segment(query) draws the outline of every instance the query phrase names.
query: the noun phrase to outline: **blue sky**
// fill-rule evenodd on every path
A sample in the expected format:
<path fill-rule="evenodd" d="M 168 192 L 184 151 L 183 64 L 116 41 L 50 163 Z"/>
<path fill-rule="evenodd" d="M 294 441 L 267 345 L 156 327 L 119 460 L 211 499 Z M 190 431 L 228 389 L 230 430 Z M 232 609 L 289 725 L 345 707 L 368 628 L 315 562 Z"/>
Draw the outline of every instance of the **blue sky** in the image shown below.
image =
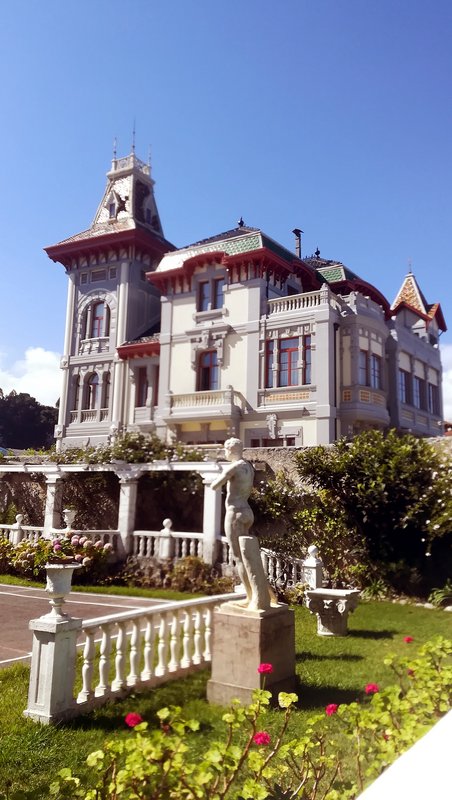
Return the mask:
<path fill-rule="evenodd" d="M 119 156 L 129 153 L 135 119 L 137 154 L 146 160 L 150 144 L 156 195 L 166 236 L 179 246 L 233 227 L 240 216 L 287 246 L 293 247 L 292 228 L 304 229 L 303 253 L 320 248 L 322 256 L 341 260 L 393 299 L 410 264 L 429 302 L 440 301 L 451 330 L 442 335 L 448 417 L 452 418 L 452 346 L 451 239 L 452 5 L 449 0 L 344 0 L 146 0 L 19 0 L 1 5 L 0 50 L 2 126 L 0 130 L 2 283 L 0 325 L 0 387 L 28 391 L 44 402 L 54 402 L 59 393 L 58 358 L 63 340 L 67 284 L 62 267 L 49 261 L 42 248 L 90 226 L 102 193 L 116 135 Z"/>

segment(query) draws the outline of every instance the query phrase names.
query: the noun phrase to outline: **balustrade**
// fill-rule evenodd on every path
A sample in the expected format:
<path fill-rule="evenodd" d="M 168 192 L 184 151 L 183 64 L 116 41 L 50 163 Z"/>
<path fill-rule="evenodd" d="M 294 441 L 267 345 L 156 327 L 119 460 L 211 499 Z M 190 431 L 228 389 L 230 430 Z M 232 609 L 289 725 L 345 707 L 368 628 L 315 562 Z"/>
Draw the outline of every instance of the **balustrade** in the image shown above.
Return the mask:
<path fill-rule="evenodd" d="M 217 604 L 238 597 L 229 594 L 215 597 L 168 604 L 138 611 L 130 611 L 114 616 L 95 619 L 84 622 L 81 631 L 83 651 L 81 670 L 82 687 L 75 702 L 73 716 L 99 704 L 116 695 L 125 693 L 144 685 L 148 687 L 202 667 L 211 661 L 212 610 Z"/>

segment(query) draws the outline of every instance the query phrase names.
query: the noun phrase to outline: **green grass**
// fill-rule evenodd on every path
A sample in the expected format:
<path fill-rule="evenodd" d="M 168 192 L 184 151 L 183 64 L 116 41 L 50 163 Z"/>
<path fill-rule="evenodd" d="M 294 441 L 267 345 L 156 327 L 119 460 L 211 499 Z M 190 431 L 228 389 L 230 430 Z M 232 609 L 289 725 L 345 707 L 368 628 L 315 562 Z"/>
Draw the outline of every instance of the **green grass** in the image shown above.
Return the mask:
<path fill-rule="evenodd" d="M 200 748 L 221 731 L 221 709 L 207 705 L 205 698 L 206 685 L 209 675 L 207 670 L 192 676 L 105 706 L 91 714 L 64 725 L 48 728 L 21 717 L 27 702 L 28 668 L 21 665 L 0 671 L 0 798 L 5 790 L 6 781 L 11 780 L 14 788 L 28 790 L 33 800 L 48 799 L 48 786 L 60 768 L 66 765 L 82 775 L 86 755 L 101 746 L 106 737 L 131 736 L 122 719 L 129 710 L 137 711 L 153 725 L 156 710 L 166 705 L 175 704 L 182 706 L 186 716 L 200 719 L 202 729 L 196 735 L 196 745 Z M 296 607 L 296 649 L 299 707 L 293 717 L 292 730 L 301 734 L 307 717 L 316 711 L 323 711 L 326 704 L 350 702 L 360 696 L 366 683 L 375 682 L 383 686 L 394 682 L 392 672 L 382 663 L 388 653 L 406 654 L 415 652 L 420 644 L 438 635 L 451 638 L 451 617 L 443 611 L 385 602 L 363 602 L 349 619 L 350 634 L 347 638 L 320 637 L 316 636 L 316 619 L 304 608 Z M 279 711 L 271 711 L 266 726 L 270 731 L 277 720 Z M 411 645 L 402 641 L 407 634 L 415 638 Z"/>
<path fill-rule="evenodd" d="M 162 599 L 172 601 L 184 600 L 204 596 L 201 594 L 190 594 L 186 592 L 182 592 L 169 589 L 146 588 L 127 586 L 117 586 L 113 585 L 105 586 L 95 586 L 73 585 L 72 591 L 92 593 L 95 594 Z M 0 574 L 0 585 L 13 585 L 34 588 L 44 588 L 46 583 L 13 576 Z"/>

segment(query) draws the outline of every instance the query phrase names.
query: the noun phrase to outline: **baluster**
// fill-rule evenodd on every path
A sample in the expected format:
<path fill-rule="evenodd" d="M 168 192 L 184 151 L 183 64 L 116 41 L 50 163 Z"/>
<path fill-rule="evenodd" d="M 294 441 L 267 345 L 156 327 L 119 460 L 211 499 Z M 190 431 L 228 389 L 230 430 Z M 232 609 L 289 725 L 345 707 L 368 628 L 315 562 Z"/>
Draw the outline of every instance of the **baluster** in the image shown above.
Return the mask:
<path fill-rule="evenodd" d="M 199 608 L 197 608 L 194 613 L 194 643 L 193 664 L 200 664 L 202 660 L 201 645 L 202 647 L 202 631 L 201 627 L 202 623 L 202 616 Z"/>
<path fill-rule="evenodd" d="M 189 542 L 190 556 L 195 556 L 196 554 L 196 541 L 193 539 L 191 539 L 187 541 Z"/>
<path fill-rule="evenodd" d="M 140 672 L 139 668 L 141 649 L 141 640 L 140 621 L 132 621 L 132 628 L 130 640 L 130 670 L 127 679 L 127 686 L 134 686 L 138 684 L 140 679 Z"/>
<path fill-rule="evenodd" d="M 95 630 L 89 630 L 84 633 L 86 637 L 83 654 L 82 679 L 82 688 L 77 697 L 77 703 L 82 703 L 91 700 L 94 696 L 94 692 L 92 689 L 92 679 L 94 667 L 94 655 L 95 651 L 94 642 Z"/>
<path fill-rule="evenodd" d="M 184 614 L 182 647 L 183 651 L 181 662 L 181 667 L 186 668 L 190 666 L 192 661 L 191 656 L 191 645 L 193 622 L 193 618 L 190 611 L 185 611 Z"/>
<path fill-rule="evenodd" d="M 184 558 L 187 556 L 187 541 L 186 539 L 182 539 L 181 544 L 181 557 Z"/>
<path fill-rule="evenodd" d="M 158 635 L 158 663 L 155 670 L 155 676 L 162 676 L 166 674 L 167 668 L 168 633 L 167 627 L 166 616 L 162 615 L 161 614 Z"/>
<path fill-rule="evenodd" d="M 170 660 L 168 666 L 169 671 L 173 672 L 177 670 L 179 665 L 179 627 L 179 617 L 178 612 L 174 612 L 172 618 L 170 628 Z"/>
<path fill-rule="evenodd" d="M 115 677 L 112 686 L 112 691 L 118 691 L 122 689 L 126 686 L 125 671 L 125 654 L 126 632 L 126 623 L 124 622 L 117 623 L 118 631 L 116 643 L 115 670 Z"/>
<path fill-rule="evenodd" d="M 152 616 L 146 618 L 146 624 L 144 642 L 144 666 L 141 675 L 141 680 L 146 681 L 151 680 L 153 673 L 152 666 L 153 668 L 154 641 L 156 632 Z"/>
<path fill-rule="evenodd" d="M 141 536 L 139 538 L 139 544 L 138 555 L 142 557 L 145 556 L 145 537 Z"/>
<path fill-rule="evenodd" d="M 99 682 L 95 690 L 95 696 L 103 696 L 107 693 L 109 686 L 110 655 L 111 649 L 111 627 L 109 623 L 105 625 L 101 626 L 102 636 L 100 648 L 99 675 Z"/>
<path fill-rule="evenodd" d="M 211 662 L 211 648 L 210 648 L 212 629 L 212 614 L 211 607 L 207 606 L 205 611 L 204 644 L 203 660 L 207 662 Z"/>

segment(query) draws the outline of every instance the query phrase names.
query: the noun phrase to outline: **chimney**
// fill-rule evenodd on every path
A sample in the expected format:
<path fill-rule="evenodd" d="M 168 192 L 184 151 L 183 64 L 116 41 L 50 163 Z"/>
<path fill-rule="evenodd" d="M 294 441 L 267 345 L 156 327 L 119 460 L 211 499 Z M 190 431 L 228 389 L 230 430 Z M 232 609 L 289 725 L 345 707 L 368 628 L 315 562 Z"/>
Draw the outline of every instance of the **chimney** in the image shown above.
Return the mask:
<path fill-rule="evenodd" d="M 296 228 L 292 231 L 295 236 L 295 248 L 296 256 L 301 259 L 301 234 L 304 232 L 298 228 Z"/>

